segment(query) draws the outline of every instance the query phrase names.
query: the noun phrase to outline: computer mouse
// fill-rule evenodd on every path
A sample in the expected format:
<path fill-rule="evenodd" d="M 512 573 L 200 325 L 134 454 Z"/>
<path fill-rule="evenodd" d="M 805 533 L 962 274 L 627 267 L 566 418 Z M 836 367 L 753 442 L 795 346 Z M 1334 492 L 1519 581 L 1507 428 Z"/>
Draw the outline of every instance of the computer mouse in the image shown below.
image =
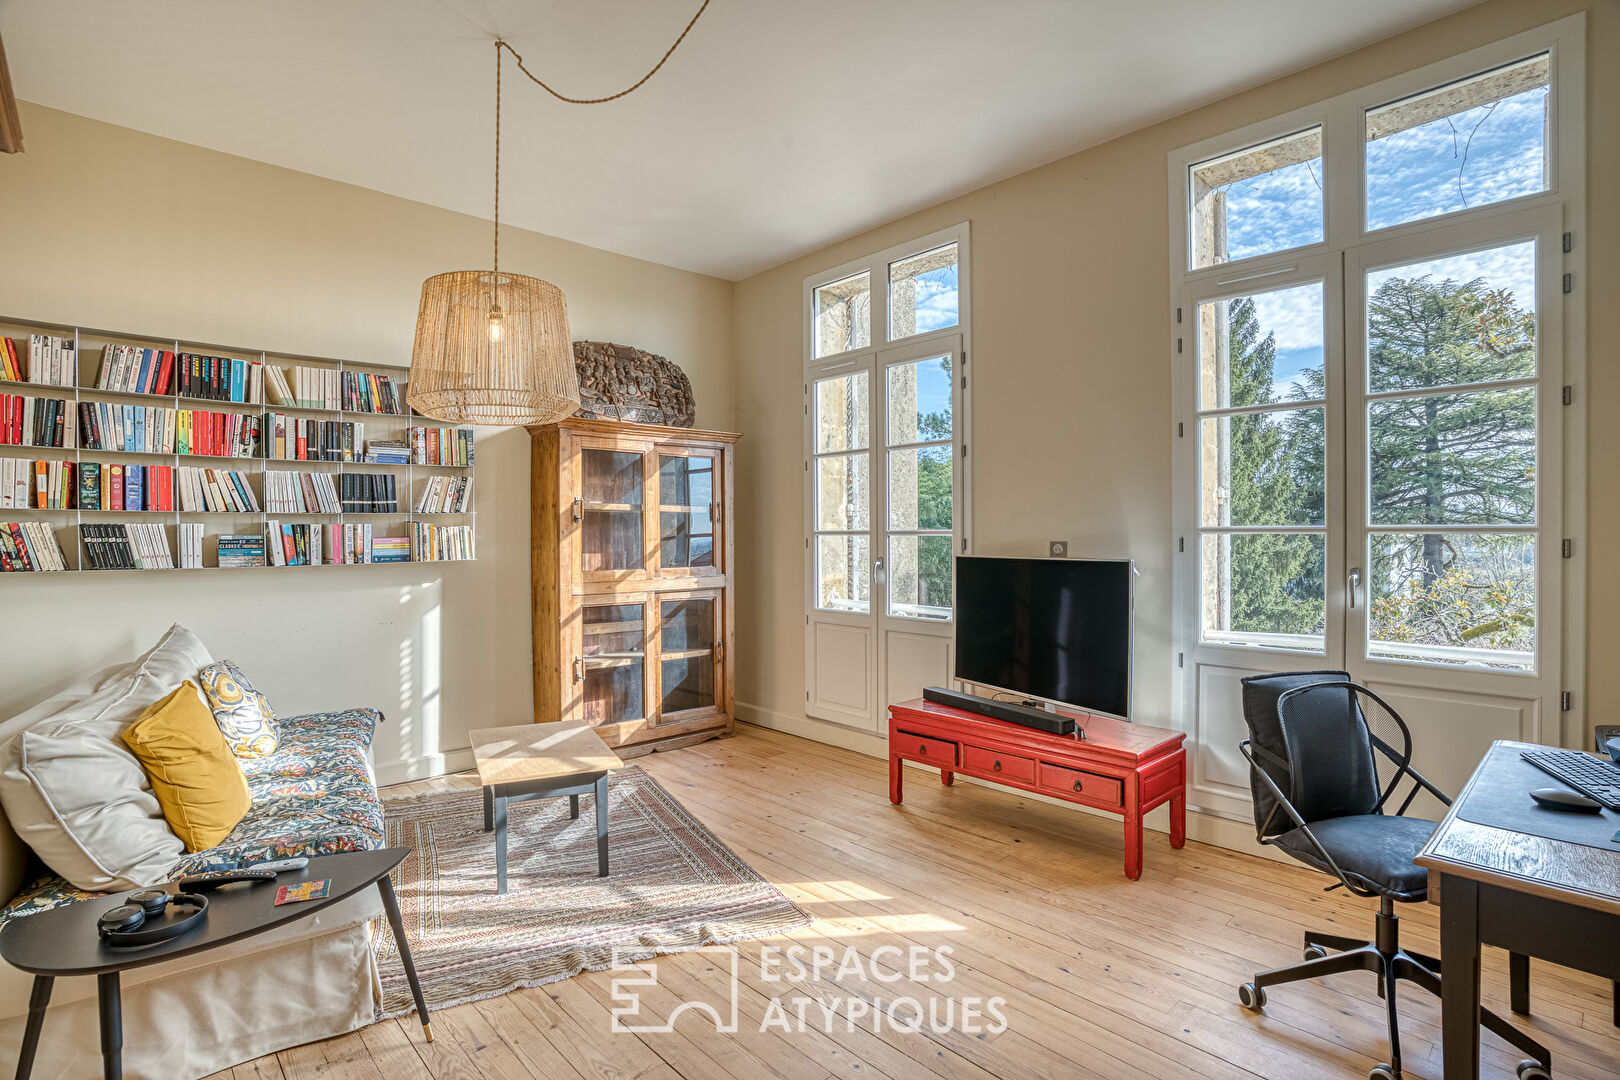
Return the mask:
<path fill-rule="evenodd" d="M 1557 811 L 1588 813 L 1599 813 L 1602 808 L 1601 804 L 1578 793 L 1564 788 L 1543 788 L 1530 791 L 1531 798 L 1541 807 Z"/>

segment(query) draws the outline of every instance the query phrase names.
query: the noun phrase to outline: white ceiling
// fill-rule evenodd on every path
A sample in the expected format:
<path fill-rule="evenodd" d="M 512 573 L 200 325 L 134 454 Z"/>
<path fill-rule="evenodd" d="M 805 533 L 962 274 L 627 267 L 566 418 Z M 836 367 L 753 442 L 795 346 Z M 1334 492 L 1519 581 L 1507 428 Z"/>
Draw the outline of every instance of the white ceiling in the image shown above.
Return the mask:
<path fill-rule="evenodd" d="M 716 0 L 659 75 L 631 97 L 607 105 L 565 106 L 526 81 L 507 59 L 504 104 L 502 217 L 514 225 L 669 265 L 737 279 L 904 214 L 1470 5 L 1469 0 Z M 88 117 L 472 214 L 491 211 L 494 37 L 505 36 L 540 76 L 574 97 L 612 93 L 643 75 L 697 8 L 692 0 L 0 0 L 0 25 L 18 97 Z"/>

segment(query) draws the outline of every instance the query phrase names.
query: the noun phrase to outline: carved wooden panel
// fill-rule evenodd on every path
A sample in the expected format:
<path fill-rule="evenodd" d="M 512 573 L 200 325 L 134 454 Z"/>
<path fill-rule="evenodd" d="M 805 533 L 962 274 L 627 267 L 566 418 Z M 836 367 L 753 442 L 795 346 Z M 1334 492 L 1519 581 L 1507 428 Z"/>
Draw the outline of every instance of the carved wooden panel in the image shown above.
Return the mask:
<path fill-rule="evenodd" d="M 695 416 L 695 403 L 690 383 L 684 372 L 673 362 L 635 347 L 607 342 L 578 341 L 573 344 L 582 406 L 577 416 L 692 428 Z"/>

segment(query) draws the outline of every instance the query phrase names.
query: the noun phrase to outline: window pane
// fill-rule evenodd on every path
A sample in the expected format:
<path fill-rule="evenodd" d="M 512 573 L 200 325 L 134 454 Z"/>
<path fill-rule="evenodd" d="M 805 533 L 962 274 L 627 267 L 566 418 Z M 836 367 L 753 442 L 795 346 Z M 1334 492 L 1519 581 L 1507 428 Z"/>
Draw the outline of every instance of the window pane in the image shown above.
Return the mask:
<path fill-rule="evenodd" d="M 1322 150 L 1321 131 L 1318 127 L 1190 167 L 1191 231 L 1189 250 L 1193 269 L 1318 243 L 1323 239 Z"/>
<path fill-rule="evenodd" d="M 1294 287 L 1200 304 L 1197 332 L 1200 361 L 1200 408 L 1208 409 L 1246 406 L 1291 400 L 1320 400 L 1325 398 L 1323 356 L 1325 330 L 1322 282 L 1316 282 Z"/>
<path fill-rule="evenodd" d="M 1367 279 L 1368 305 L 1367 320 L 1369 384 L 1373 392 L 1390 391 L 1532 377 L 1536 375 L 1535 242 L 1527 242 L 1368 272 Z"/>
<path fill-rule="evenodd" d="M 714 566 L 713 482 L 715 459 L 704 456 L 661 455 L 659 476 L 661 565 L 666 568 L 705 568 Z"/>
<path fill-rule="evenodd" d="M 817 485 L 817 529 L 830 531 L 863 530 L 870 528 L 870 496 L 868 480 L 868 453 L 860 453 L 821 458 L 816 461 Z"/>
<path fill-rule="evenodd" d="M 952 541 L 950 536 L 913 536 L 891 536 L 889 540 L 889 613 L 894 616 L 939 619 L 950 619 L 952 612 Z"/>
<path fill-rule="evenodd" d="M 954 243 L 890 264 L 889 315 L 889 339 L 893 340 L 958 325 L 958 245 Z"/>
<path fill-rule="evenodd" d="M 819 287 L 815 290 L 814 317 L 814 356 L 818 358 L 832 355 L 852 349 L 867 347 L 870 343 L 870 274 L 864 271 L 848 278 Z"/>
<path fill-rule="evenodd" d="M 1536 507 L 1536 391 L 1522 387 L 1513 389 L 1437 395 L 1372 402 L 1369 408 L 1371 523 L 1381 525 L 1466 524 L 1534 524 Z"/>
<path fill-rule="evenodd" d="M 1261 645 L 1320 652 L 1324 646 L 1325 612 L 1324 596 L 1325 546 L 1321 534 L 1216 534 L 1203 536 L 1201 559 L 1203 634 L 1206 641 Z"/>
<path fill-rule="evenodd" d="M 1526 535 L 1456 534 L 1388 534 L 1372 534 L 1369 602 L 1371 654 L 1381 657 L 1526 670 L 1534 668 L 1536 609 L 1536 538 Z"/>
<path fill-rule="evenodd" d="M 644 715 L 642 692 L 644 677 L 645 651 L 644 611 L 641 604 L 588 606 L 582 612 L 582 645 L 584 678 L 583 699 L 585 715 L 592 724 L 615 723 L 637 719 Z"/>
<path fill-rule="evenodd" d="M 896 530 L 951 530 L 953 526 L 953 469 L 952 450 L 948 445 L 890 451 L 888 455 L 890 521 L 889 528 Z"/>
<path fill-rule="evenodd" d="M 871 561 L 869 539 L 864 535 L 824 535 L 817 537 L 817 606 L 823 609 L 858 612 L 869 611 Z"/>
<path fill-rule="evenodd" d="M 951 355 L 946 355 L 916 362 L 892 365 L 887 368 L 887 442 L 892 445 L 951 439 L 952 433 Z"/>
<path fill-rule="evenodd" d="M 1203 526 L 1319 525 L 1324 522 L 1325 437 L 1323 408 L 1315 408 L 1206 418 L 1200 424 L 1202 462 L 1200 477 Z"/>
<path fill-rule="evenodd" d="M 1550 58 L 1545 54 L 1375 109 L 1366 114 L 1367 228 L 1378 229 L 1544 191 L 1548 188 L 1547 133 L 1550 80 Z"/>
<path fill-rule="evenodd" d="M 816 453 L 865 449 L 868 445 L 868 434 L 870 429 L 869 374 L 865 370 L 848 375 L 817 381 L 816 386 Z"/>

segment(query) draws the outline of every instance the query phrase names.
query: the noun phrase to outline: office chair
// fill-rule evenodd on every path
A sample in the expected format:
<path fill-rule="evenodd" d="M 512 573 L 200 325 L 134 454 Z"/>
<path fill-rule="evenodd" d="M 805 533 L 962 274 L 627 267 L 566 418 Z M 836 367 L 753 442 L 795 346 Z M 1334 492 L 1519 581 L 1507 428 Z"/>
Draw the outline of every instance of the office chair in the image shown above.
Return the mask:
<path fill-rule="evenodd" d="M 1251 1011 L 1265 1008 L 1267 987 L 1350 971 L 1374 971 L 1387 1009 L 1391 1061 L 1373 1066 L 1368 1080 L 1398 1080 L 1402 1075 L 1396 1001 L 1399 982 L 1412 982 L 1439 997 L 1441 989 L 1439 960 L 1400 948 L 1394 904 L 1426 900 L 1427 872 L 1412 862 L 1438 823 L 1403 815 L 1421 790 L 1449 805 L 1451 800 L 1411 767 L 1411 734 L 1397 713 L 1372 692 L 1351 682 L 1343 670 L 1260 675 L 1243 680 L 1243 709 L 1250 736 L 1240 746 L 1250 765 L 1257 839 L 1334 878 L 1352 894 L 1380 899 L 1373 942 L 1306 931 L 1304 938 L 1305 962 L 1263 972 L 1239 988 L 1239 1002 Z M 1531 1057 L 1518 1065 L 1519 1080 L 1550 1077 L 1549 1051 L 1487 1009 L 1480 1009 L 1481 1025 Z M 1393 813 L 1389 812 L 1398 785 L 1409 777 L 1413 787 Z"/>

